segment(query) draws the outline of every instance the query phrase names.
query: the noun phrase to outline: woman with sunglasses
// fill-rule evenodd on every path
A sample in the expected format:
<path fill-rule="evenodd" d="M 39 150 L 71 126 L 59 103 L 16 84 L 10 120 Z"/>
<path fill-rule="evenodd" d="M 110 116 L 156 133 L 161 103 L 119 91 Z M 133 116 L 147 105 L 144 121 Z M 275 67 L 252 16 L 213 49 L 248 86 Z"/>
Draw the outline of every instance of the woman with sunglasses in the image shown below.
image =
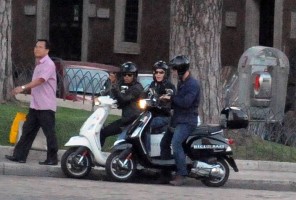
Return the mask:
<path fill-rule="evenodd" d="M 121 72 L 121 77 L 118 83 L 112 85 L 111 91 L 113 98 L 117 100 L 118 108 L 122 110 L 122 115 L 121 119 L 119 119 L 111 123 L 102 130 L 100 136 L 101 146 L 103 147 L 105 140 L 108 136 L 116 135 L 122 132 L 122 127 L 125 127 L 130 124 L 139 116 L 140 112 L 139 108 L 137 106 L 137 102 L 140 98 L 144 90 L 142 85 L 137 81 L 138 70 L 136 65 L 131 62 L 127 62 L 122 64 L 120 74 Z"/>
<path fill-rule="evenodd" d="M 159 100 L 159 107 L 154 110 L 155 117 L 152 119 L 150 127 L 152 133 L 157 133 L 161 132 L 166 131 L 166 132 L 160 143 L 161 153 L 161 159 L 171 159 L 171 148 L 166 145 L 171 143 L 172 133 L 169 131 L 168 126 L 170 124 L 171 108 L 171 102 L 166 100 Z M 166 94 L 168 92 L 165 90 L 169 89 L 173 90 L 174 95 L 176 90 L 174 85 L 169 81 L 169 69 L 167 64 L 163 61 L 157 61 L 153 66 L 153 80 L 148 88 L 154 89 L 158 97 Z M 161 175 L 157 181 L 156 179 L 156 183 L 163 184 L 168 184 L 171 179 L 171 172 L 167 170 L 162 170 Z M 149 136 L 147 141 L 147 146 L 150 147 L 150 139 Z"/>
<path fill-rule="evenodd" d="M 153 80 L 149 87 L 150 88 L 154 89 L 157 94 L 159 97 L 165 94 L 167 89 L 172 89 L 175 94 L 175 87 L 168 79 L 169 76 L 167 64 L 163 61 L 157 61 L 153 66 Z M 151 126 L 152 132 L 161 131 L 163 131 L 163 127 L 166 127 L 169 123 L 171 112 L 171 106 L 169 101 L 160 101 L 159 104 L 160 105 L 155 112 L 156 114 L 154 118 L 151 123 Z"/>

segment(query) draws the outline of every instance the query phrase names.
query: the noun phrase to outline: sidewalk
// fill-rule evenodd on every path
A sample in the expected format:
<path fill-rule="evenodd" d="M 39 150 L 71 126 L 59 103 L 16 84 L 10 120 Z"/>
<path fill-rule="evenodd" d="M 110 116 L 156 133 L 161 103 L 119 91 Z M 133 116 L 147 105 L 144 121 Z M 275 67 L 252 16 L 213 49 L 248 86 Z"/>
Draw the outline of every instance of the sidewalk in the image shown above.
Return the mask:
<path fill-rule="evenodd" d="M 262 161 L 240 160 L 236 160 L 237 164 L 240 171 L 237 173 L 231 170 L 229 179 L 225 186 L 225 187 L 230 188 L 253 189 L 258 189 L 279 191 L 296 191 L 296 163 Z M 44 151 L 31 150 L 26 163 L 22 164 L 9 161 L 5 157 L 6 154 L 11 155 L 12 153 L 13 147 L 4 146 L 0 146 L 0 165 L 1 175 L 31 176 L 54 177 L 65 177 L 60 167 L 60 161 L 58 166 L 42 166 L 38 164 L 39 161 L 43 161 L 46 157 L 46 152 Z M 94 179 L 100 180 L 104 174 L 104 168 L 96 168 L 91 170 L 94 175 Z M 59 159 L 60 159 L 65 150 L 59 150 Z M 196 181 L 193 179 L 187 179 L 191 182 Z"/>

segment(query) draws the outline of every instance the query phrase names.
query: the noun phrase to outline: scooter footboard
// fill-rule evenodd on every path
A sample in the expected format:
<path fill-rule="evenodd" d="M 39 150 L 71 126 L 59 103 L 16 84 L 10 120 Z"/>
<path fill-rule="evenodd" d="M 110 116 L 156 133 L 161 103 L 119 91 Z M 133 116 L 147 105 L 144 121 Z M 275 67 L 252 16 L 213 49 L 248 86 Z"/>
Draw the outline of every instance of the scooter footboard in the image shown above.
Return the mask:
<path fill-rule="evenodd" d="M 232 157 L 228 156 L 225 157 L 225 158 L 229 165 L 233 168 L 235 172 L 238 172 L 239 170 L 234 159 Z"/>

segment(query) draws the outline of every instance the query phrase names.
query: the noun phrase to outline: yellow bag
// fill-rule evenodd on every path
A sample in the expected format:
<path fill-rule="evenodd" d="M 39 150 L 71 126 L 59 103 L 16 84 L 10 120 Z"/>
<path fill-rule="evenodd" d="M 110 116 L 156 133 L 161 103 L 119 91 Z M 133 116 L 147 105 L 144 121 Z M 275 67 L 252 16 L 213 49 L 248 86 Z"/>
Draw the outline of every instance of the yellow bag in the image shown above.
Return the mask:
<path fill-rule="evenodd" d="M 19 122 L 21 121 L 25 121 L 26 119 L 26 114 L 21 112 L 17 112 L 17 113 L 12 124 L 10 132 L 9 139 L 11 144 L 15 144 L 17 140 L 19 126 Z"/>

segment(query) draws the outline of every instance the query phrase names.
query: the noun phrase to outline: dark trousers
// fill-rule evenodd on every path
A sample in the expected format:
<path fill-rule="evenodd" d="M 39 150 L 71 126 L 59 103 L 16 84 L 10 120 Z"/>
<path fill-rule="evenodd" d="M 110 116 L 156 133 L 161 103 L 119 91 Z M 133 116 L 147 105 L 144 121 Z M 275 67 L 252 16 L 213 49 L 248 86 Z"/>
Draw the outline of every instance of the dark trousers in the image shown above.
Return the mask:
<path fill-rule="evenodd" d="M 107 137 L 115 135 L 120 134 L 122 133 L 123 129 L 124 128 L 131 124 L 137 117 L 137 116 L 130 117 L 132 118 L 121 120 L 123 119 L 119 119 L 115 121 L 114 121 L 105 127 L 101 130 L 100 137 L 101 146 L 102 148 L 104 144 Z"/>
<path fill-rule="evenodd" d="M 166 160 L 171 159 L 171 143 L 173 136 L 174 133 L 172 132 L 170 128 L 168 128 L 163 137 L 160 143 L 160 149 L 161 159 L 162 159 Z"/>
<path fill-rule="evenodd" d="M 117 119 L 119 120 L 114 121 L 105 127 L 101 130 L 100 137 L 101 146 L 102 148 L 104 144 L 107 137 L 121 133 L 122 129 L 120 128 L 123 127 L 123 124 L 121 119 Z"/>
<path fill-rule="evenodd" d="M 25 121 L 23 125 L 22 134 L 18 142 L 15 147 L 13 155 L 20 160 L 26 160 L 33 142 L 41 126 L 47 141 L 47 160 L 55 161 L 59 158 L 57 158 L 58 147 L 55 129 L 55 112 L 51 110 L 36 110 L 30 108 Z"/>

